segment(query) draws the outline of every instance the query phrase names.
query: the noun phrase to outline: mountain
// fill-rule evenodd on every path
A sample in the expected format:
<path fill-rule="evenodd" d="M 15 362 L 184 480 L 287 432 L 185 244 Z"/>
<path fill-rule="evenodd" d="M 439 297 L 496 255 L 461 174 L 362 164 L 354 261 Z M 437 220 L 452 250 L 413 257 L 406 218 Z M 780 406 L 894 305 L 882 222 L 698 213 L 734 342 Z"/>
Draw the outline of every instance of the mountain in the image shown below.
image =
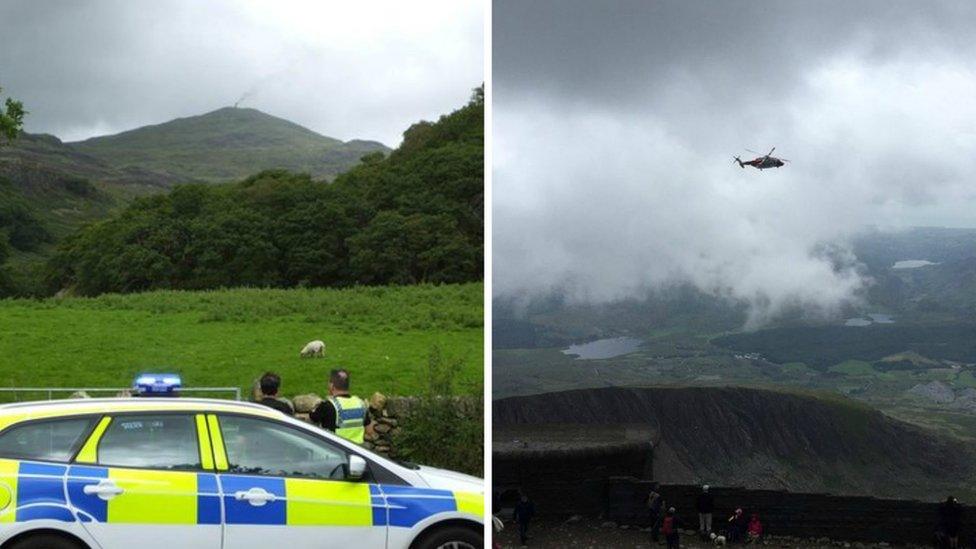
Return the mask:
<path fill-rule="evenodd" d="M 202 115 L 180 118 L 161 124 L 142 127 L 114 135 L 97 137 L 68 144 L 76 151 L 94 158 L 115 169 L 123 170 L 138 169 L 160 174 L 169 183 L 192 181 L 214 182 L 240 179 L 266 169 L 286 169 L 290 171 L 309 173 L 312 177 L 330 179 L 357 164 L 362 156 L 374 152 L 389 152 L 388 148 L 378 142 L 358 140 L 346 142 L 322 135 L 292 122 L 249 108 L 226 107 Z"/>
<path fill-rule="evenodd" d="M 133 202 L 137 198 L 166 191 L 175 184 L 192 181 L 211 182 L 240 179 L 268 169 L 281 168 L 307 173 L 317 179 L 330 179 L 358 164 L 364 155 L 389 151 L 383 144 L 355 139 L 346 143 L 319 134 L 291 122 L 251 109 L 224 108 L 210 113 L 69 144 L 52 135 L 21 133 L 17 139 L 0 143 L 0 295 L 35 295 L 44 291 L 42 268 L 58 243 L 81 227 L 103 218 Z"/>
<path fill-rule="evenodd" d="M 654 479 L 665 484 L 707 483 L 751 488 L 932 500 L 965 490 L 967 496 L 974 496 L 972 480 L 976 477 L 973 445 L 897 420 L 857 402 L 829 395 L 796 393 L 740 388 L 714 388 L 662 387 L 628 388 L 617 387 L 549 393 L 493 400 L 492 412 L 494 440 L 503 442 L 508 433 L 516 433 L 526 441 L 543 440 L 553 425 L 575 424 L 581 434 L 592 430 L 598 438 L 601 426 L 644 424 L 656 432 L 653 463 Z M 538 433 L 528 432 L 534 425 Z M 554 454 L 553 463 L 562 457 Z"/>
<path fill-rule="evenodd" d="M 337 286 L 470 282 L 483 280 L 484 125 L 483 103 L 479 93 L 471 102 L 434 122 L 418 122 L 405 131 L 402 145 L 386 157 L 380 151 L 364 156 L 361 163 L 328 183 L 284 170 L 265 170 L 237 182 L 180 184 L 167 192 L 135 200 L 116 215 L 86 227 L 64 240 L 49 262 L 49 291 L 68 290 L 88 296 L 112 291 L 123 293 L 163 288 L 192 290 L 242 286 L 263 287 Z M 226 110 L 215 117 L 237 117 L 240 113 Z M 305 130 L 286 128 L 292 138 Z M 266 115 L 243 113 L 248 120 Z M 217 145 L 214 156 L 221 157 L 221 148 Z"/>

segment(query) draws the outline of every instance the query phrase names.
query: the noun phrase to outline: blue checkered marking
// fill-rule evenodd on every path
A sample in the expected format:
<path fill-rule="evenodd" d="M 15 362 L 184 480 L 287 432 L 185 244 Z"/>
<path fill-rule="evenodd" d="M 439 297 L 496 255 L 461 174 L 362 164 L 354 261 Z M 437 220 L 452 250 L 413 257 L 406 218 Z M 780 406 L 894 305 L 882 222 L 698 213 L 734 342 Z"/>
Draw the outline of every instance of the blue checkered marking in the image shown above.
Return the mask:
<path fill-rule="evenodd" d="M 84 522 L 89 522 L 88 515 L 92 519 L 99 522 L 107 522 L 107 510 L 108 502 L 95 495 L 88 495 L 83 492 L 84 486 L 98 483 L 100 479 L 108 478 L 108 469 L 103 467 L 78 466 L 73 464 L 68 471 L 67 490 L 71 505 L 81 512 L 78 517 Z"/>
<path fill-rule="evenodd" d="M 386 504 L 386 500 L 378 486 L 371 484 L 369 485 L 371 497 L 373 524 L 375 526 L 386 526 L 388 523 L 388 512 Z"/>
<path fill-rule="evenodd" d="M 438 513 L 457 511 L 457 505 L 452 491 L 391 485 L 380 485 L 381 489 L 386 498 L 389 507 L 388 512 L 388 525 L 393 526 L 410 528 L 426 518 Z"/>
<path fill-rule="evenodd" d="M 283 478 L 250 476 L 220 475 L 219 479 L 224 492 L 224 505 L 227 524 L 286 525 L 285 483 Z M 246 491 L 252 488 L 260 488 L 279 497 L 277 500 L 268 502 L 261 506 L 255 506 L 247 501 L 239 501 L 235 499 L 235 493 L 239 491 Z"/>
<path fill-rule="evenodd" d="M 17 506 L 15 520 L 18 522 L 45 519 L 73 522 L 75 518 L 68 508 L 64 495 L 63 478 L 67 469 L 65 466 L 25 462 L 20 462 L 18 469 Z"/>
<path fill-rule="evenodd" d="M 198 491 L 197 524 L 210 524 L 217 525 L 221 524 L 221 511 L 220 498 L 217 480 L 215 474 L 198 473 L 197 478 Z"/>

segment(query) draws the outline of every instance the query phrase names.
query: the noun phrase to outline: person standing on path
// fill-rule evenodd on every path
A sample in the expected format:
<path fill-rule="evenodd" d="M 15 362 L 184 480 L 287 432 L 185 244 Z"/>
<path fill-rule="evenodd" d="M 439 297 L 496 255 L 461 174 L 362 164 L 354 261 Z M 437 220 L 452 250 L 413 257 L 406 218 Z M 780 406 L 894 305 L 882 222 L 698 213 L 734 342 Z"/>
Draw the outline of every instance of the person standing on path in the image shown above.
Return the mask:
<path fill-rule="evenodd" d="M 712 519 L 714 508 L 714 497 L 709 491 L 709 485 L 703 485 L 701 494 L 699 494 L 696 502 L 696 506 L 699 518 L 699 531 L 702 541 L 707 540 L 712 530 Z"/>

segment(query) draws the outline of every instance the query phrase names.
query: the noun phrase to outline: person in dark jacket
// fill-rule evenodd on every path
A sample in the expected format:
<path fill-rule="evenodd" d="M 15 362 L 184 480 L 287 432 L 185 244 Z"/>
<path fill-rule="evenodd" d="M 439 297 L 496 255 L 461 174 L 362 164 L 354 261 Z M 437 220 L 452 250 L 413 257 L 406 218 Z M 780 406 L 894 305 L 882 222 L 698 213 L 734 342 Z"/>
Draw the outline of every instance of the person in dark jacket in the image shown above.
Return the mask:
<path fill-rule="evenodd" d="M 527 495 L 523 493 L 520 498 L 514 509 L 513 516 L 514 521 L 518 524 L 520 540 L 522 545 L 526 545 L 528 538 L 527 532 L 530 521 L 534 515 L 535 511 L 534 503 L 530 501 Z"/>
<path fill-rule="evenodd" d="M 728 520 L 728 534 L 727 538 L 729 543 L 735 543 L 744 542 L 747 529 L 748 523 L 742 508 L 737 508 L 733 514 Z"/>
<path fill-rule="evenodd" d="M 946 501 L 941 504 L 938 509 L 938 524 L 937 537 L 940 532 L 946 541 L 949 549 L 958 549 L 958 542 L 962 519 L 962 507 L 953 496 L 949 496 Z"/>
<path fill-rule="evenodd" d="M 294 416 L 294 409 L 290 402 L 277 396 L 282 382 L 280 376 L 272 372 L 266 372 L 260 379 L 258 385 L 259 389 L 254 396 L 261 396 L 257 401 L 261 404 L 277 410 L 289 416 Z"/>
<path fill-rule="evenodd" d="M 676 514 L 676 508 L 670 507 L 664 516 L 661 522 L 661 532 L 665 537 L 668 549 L 679 549 L 680 543 L 680 531 L 681 523 L 679 518 Z"/>
<path fill-rule="evenodd" d="M 707 540 L 712 530 L 712 517 L 714 509 L 714 498 L 709 491 L 709 485 L 703 485 L 702 490 L 697 499 L 696 506 L 699 517 L 699 530 L 702 540 Z"/>
<path fill-rule="evenodd" d="M 663 506 L 663 497 L 658 493 L 659 485 L 654 483 L 648 496 L 646 504 L 648 509 L 650 523 L 652 543 L 657 543 L 659 538 L 660 525 L 661 519 L 661 510 Z"/>

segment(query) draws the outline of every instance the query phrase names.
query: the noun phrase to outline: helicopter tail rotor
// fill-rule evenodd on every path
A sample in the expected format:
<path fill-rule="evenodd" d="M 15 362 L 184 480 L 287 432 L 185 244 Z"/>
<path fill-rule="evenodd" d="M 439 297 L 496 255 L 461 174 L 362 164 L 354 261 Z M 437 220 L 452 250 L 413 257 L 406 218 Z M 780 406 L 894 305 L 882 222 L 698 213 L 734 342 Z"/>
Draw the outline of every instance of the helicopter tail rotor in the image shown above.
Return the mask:
<path fill-rule="evenodd" d="M 741 160 L 738 156 L 735 156 L 733 162 L 737 162 L 740 166 L 740 167 L 744 169 L 744 165 Z"/>

